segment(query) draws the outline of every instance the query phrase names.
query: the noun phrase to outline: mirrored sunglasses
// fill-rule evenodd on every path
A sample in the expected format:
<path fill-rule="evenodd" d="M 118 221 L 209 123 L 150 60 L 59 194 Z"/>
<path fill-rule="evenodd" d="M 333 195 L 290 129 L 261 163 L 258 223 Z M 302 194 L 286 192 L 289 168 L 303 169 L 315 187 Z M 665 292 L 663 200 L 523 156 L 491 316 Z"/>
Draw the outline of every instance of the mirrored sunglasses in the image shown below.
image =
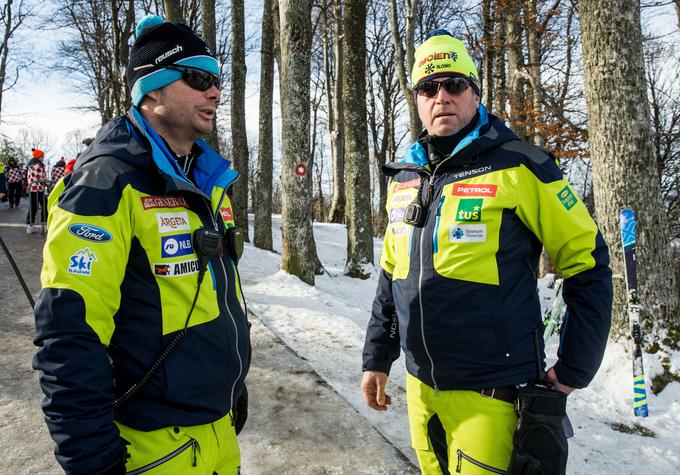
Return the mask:
<path fill-rule="evenodd" d="M 449 94 L 454 95 L 460 94 L 469 87 L 469 82 L 467 79 L 460 77 L 453 77 L 441 82 L 435 81 L 424 81 L 419 84 L 415 88 L 419 95 L 430 98 L 434 97 L 438 94 L 440 87 L 443 87 Z"/>
<path fill-rule="evenodd" d="M 216 75 L 206 71 L 199 69 L 186 66 L 171 65 L 166 67 L 167 69 L 174 70 L 182 73 L 181 78 L 192 88 L 201 91 L 205 91 L 214 86 L 219 90 L 221 85 L 220 78 Z"/>

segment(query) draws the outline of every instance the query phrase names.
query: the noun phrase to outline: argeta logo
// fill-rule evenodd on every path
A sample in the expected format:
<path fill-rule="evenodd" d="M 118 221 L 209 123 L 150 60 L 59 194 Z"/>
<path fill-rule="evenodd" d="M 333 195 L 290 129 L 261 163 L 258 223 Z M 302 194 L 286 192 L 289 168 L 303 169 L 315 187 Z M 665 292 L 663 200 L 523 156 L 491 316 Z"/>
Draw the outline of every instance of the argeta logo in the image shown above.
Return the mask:
<path fill-rule="evenodd" d="M 577 199 L 575 195 L 568 186 L 565 186 L 557 195 L 559 199 L 563 205 L 567 210 L 571 210 L 577 203 Z"/>
<path fill-rule="evenodd" d="M 193 250 L 191 242 L 191 235 L 190 233 L 167 236 L 161 238 L 161 253 L 162 257 L 167 258 L 175 257 L 192 254 Z"/>
<path fill-rule="evenodd" d="M 163 233 L 177 231 L 186 231 L 190 230 L 188 214 L 187 212 L 179 212 L 175 213 L 156 213 L 156 217 L 158 225 L 158 229 L 159 233 Z"/>
<path fill-rule="evenodd" d="M 456 214 L 455 221 L 460 222 L 474 222 L 481 221 L 483 199 L 460 199 Z"/>

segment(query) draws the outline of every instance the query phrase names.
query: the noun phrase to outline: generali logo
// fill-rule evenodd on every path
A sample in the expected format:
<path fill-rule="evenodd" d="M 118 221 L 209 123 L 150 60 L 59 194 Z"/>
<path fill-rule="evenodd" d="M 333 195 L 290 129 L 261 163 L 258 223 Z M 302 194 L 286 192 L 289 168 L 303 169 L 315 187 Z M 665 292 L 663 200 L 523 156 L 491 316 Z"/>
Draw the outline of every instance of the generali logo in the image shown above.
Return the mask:
<path fill-rule="evenodd" d="M 421 179 L 417 178 L 406 182 L 398 183 L 395 184 L 394 189 L 396 191 L 405 189 L 418 187 L 420 185 Z"/>
<path fill-rule="evenodd" d="M 181 207 L 188 208 L 188 204 L 185 198 L 181 196 L 146 196 L 141 198 L 142 203 L 144 210 L 160 208 L 177 208 Z"/>
<path fill-rule="evenodd" d="M 456 183 L 453 188 L 452 195 L 456 196 L 479 197 L 495 197 L 497 192 L 498 185 L 492 184 L 462 184 Z"/>

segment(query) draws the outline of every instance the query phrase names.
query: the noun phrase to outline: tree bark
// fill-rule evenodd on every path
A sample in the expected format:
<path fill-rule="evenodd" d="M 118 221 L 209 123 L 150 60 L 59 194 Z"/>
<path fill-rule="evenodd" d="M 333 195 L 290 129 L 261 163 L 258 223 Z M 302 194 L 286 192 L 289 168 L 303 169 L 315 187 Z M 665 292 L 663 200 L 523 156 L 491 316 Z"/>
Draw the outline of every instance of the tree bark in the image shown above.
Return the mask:
<path fill-rule="evenodd" d="M 201 0 L 201 23 L 202 37 L 214 55 L 217 51 L 216 38 L 215 0 Z M 206 142 L 216 151 L 219 153 L 219 142 L 216 115 L 213 119 L 213 131 L 205 137 Z"/>
<path fill-rule="evenodd" d="M 316 256 L 313 239 L 312 220 L 312 203 L 311 158 L 309 154 L 310 110 L 311 5 L 311 0 L 279 0 L 281 57 L 280 66 L 282 126 L 282 215 L 282 246 L 281 269 L 297 276 L 306 283 L 314 286 L 314 275 Z"/>
<path fill-rule="evenodd" d="M 348 247 L 345 274 L 353 277 L 367 278 L 371 275 L 368 266 L 373 264 L 373 240 L 371 210 L 370 176 L 368 150 L 368 138 L 366 108 L 366 78 L 365 74 L 366 54 L 366 2 L 362 0 L 345 0 L 345 33 L 343 40 L 345 55 L 343 90 L 343 97 L 346 103 L 345 112 L 346 144 L 347 222 Z"/>
<path fill-rule="evenodd" d="M 482 75 L 482 103 L 486 106 L 488 111 L 492 112 L 492 104 L 494 95 L 494 91 L 493 87 L 494 81 L 493 67 L 496 55 L 494 41 L 494 0 L 483 0 L 482 7 L 483 11 L 482 18 L 483 22 L 482 27 L 482 42 L 484 49 L 484 53 Z"/>
<path fill-rule="evenodd" d="M 410 77 L 414 62 L 415 11 L 418 8 L 419 0 L 404 0 L 405 10 L 404 15 L 406 20 L 405 31 L 405 49 L 402 43 L 397 12 L 396 0 L 389 0 L 391 32 L 391 37 L 396 56 L 396 67 L 403 96 L 408 107 L 410 132 L 411 142 L 415 142 L 421 131 L 422 126 L 416 106 L 413 100 L 410 84 Z"/>
<path fill-rule="evenodd" d="M 599 225 L 609 246 L 614 277 L 614 303 L 612 335 L 617 338 L 628 334 L 627 301 L 619 233 L 618 215 L 621 208 L 630 206 L 638 215 L 637 257 L 638 273 L 638 294 L 642 303 L 642 321 L 647 342 L 658 341 L 677 348 L 677 341 L 668 341 L 667 330 L 678 330 L 677 297 L 672 269 L 667 220 L 660 199 L 660 190 L 652 143 L 649 106 L 646 94 L 639 1 L 619 0 L 581 0 L 578 5 L 581 22 L 585 88 L 588 111 L 589 139 L 594 175 L 595 207 Z"/>
<path fill-rule="evenodd" d="M 259 248 L 273 251 L 272 226 L 272 218 L 273 154 L 273 90 L 274 68 L 274 37 L 272 0 L 264 0 L 261 39 L 261 53 L 259 107 L 259 124 L 258 167 L 256 191 L 253 199 L 254 219 L 254 245 Z"/>
<path fill-rule="evenodd" d="M 524 112 L 526 99 L 524 89 L 525 78 L 523 77 L 524 71 L 524 63 L 522 43 L 521 3 L 511 2 L 505 10 L 506 38 L 508 65 L 509 90 L 508 97 L 510 105 L 509 122 L 512 130 L 523 140 L 527 140 L 526 127 L 526 116 Z"/>
<path fill-rule="evenodd" d="M 232 29 L 231 50 L 232 54 L 231 73 L 231 99 L 230 103 L 232 150 L 232 156 L 235 170 L 239 172 L 240 178 L 234 185 L 234 212 L 236 225 L 242 227 L 246 241 L 248 241 L 248 180 L 249 176 L 248 149 L 245 116 L 245 88 L 246 74 L 245 51 L 244 14 L 244 0 L 232 0 L 232 19 L 231 23 Z"/>
<path fill-rule="evenodd" d="M 333 0 L 333 55 L 332 62 L 335 67 L 332 77 L 330 73 L 331 59 L 327 54 L 325 64 L 328 102 L 329 110 L 329 119 L 328 123 L 331 142 L 332 170 L 332 199 L 327 221 L 334 223 L 344 223 L 346 210 L 345 171 L 345 130 L 343 112 L 344 102 L 342 97 L 343 85 L 343 64 L 344 60 L 343 37 L 343 14 L 339 0 Z"/>
<path fill-rule="evenodd" d="M 181 22 L 183 23 L 186 21 L 183 16 L 180 0 L 163 0 L 163 6 L 166 20 L 173 23 Z"/>

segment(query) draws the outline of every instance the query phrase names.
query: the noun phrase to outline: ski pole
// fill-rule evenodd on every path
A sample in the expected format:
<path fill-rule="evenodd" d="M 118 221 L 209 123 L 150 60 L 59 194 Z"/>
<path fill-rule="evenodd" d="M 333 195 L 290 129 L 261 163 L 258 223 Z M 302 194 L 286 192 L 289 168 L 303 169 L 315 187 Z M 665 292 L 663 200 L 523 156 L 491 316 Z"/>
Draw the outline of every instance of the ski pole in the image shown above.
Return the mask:
<path fill-rule="evenodd" d="M 3 250 L 9 261 L 11 266 L 15 273 L 33 309 L 35 307 L 35 303 L 33 298 L 13 258 L 12 257 L 10 252 L 0 235 L 0 245 L 3 249 Z"/>

